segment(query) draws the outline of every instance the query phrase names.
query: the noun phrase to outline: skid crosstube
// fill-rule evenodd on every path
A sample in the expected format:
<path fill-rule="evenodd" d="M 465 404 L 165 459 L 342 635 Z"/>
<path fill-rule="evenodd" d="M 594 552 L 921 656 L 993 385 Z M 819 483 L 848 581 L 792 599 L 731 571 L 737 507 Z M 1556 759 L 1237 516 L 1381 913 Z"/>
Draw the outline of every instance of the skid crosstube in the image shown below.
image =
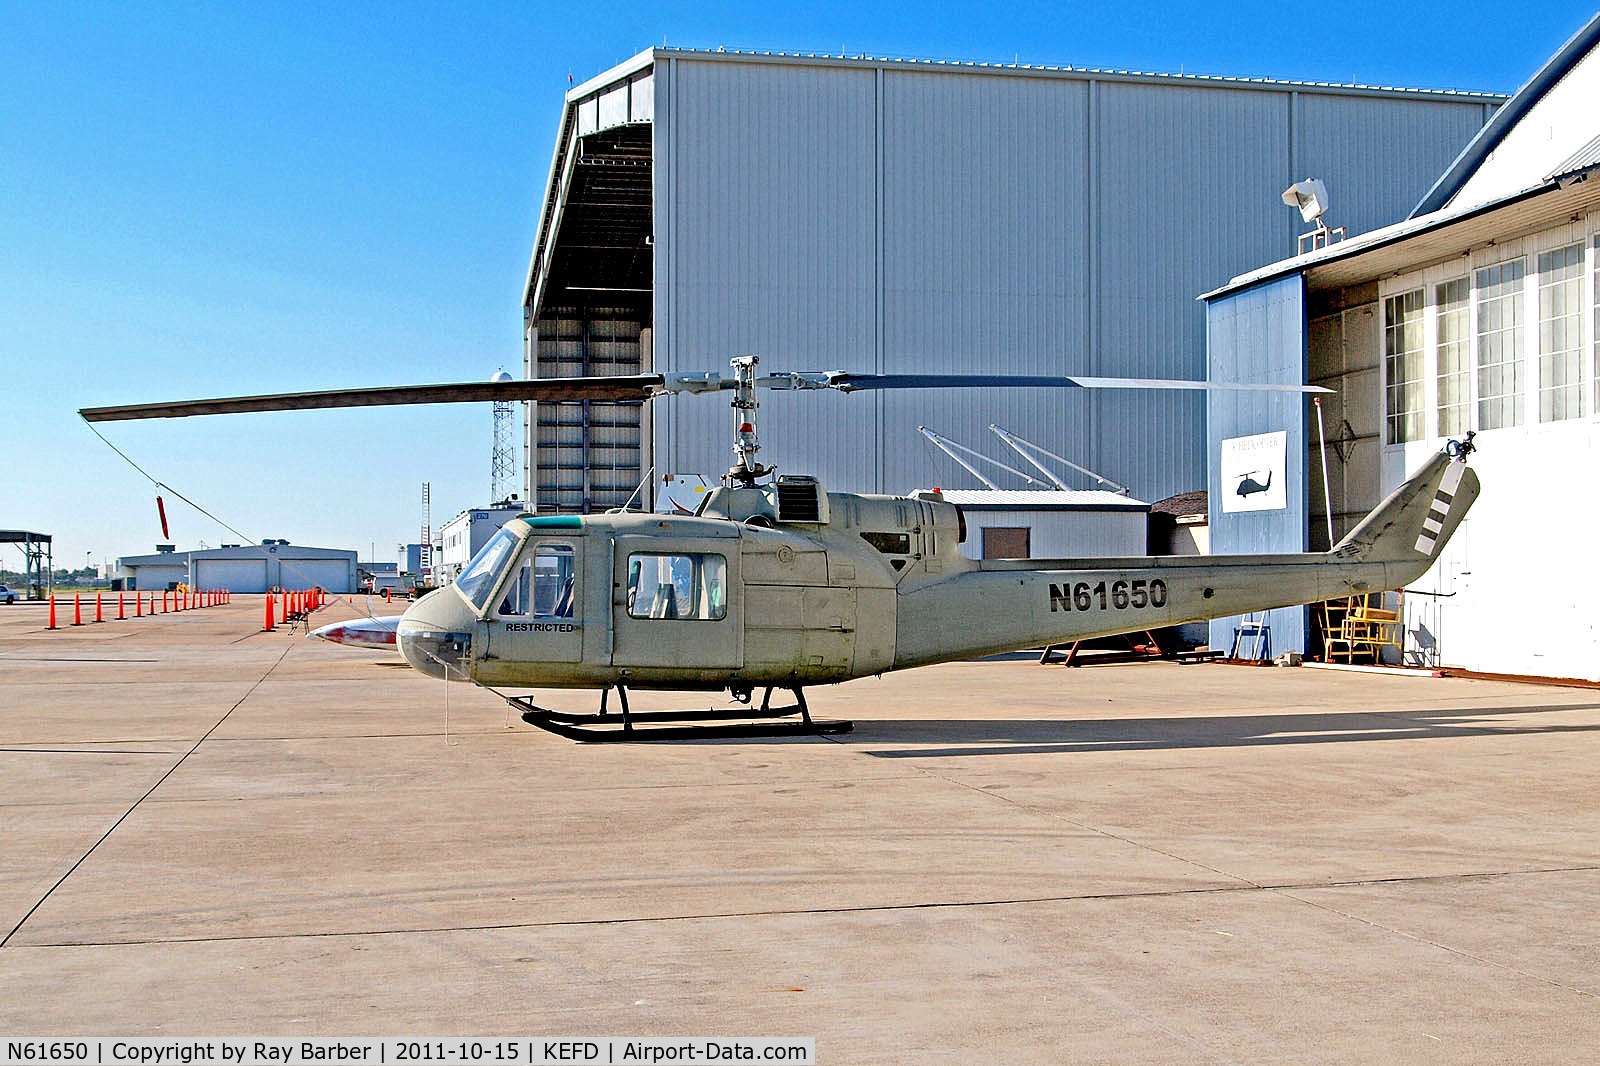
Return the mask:
<path fill-rule="evenodd" d="M 835 735 L 851 732 L 854 723 L 840 720 L 820 721 L 812 718 L 800 687 L 791 688 L 797 702 L 789 707 L 771 707 L 770 702 L 774 688 L 768 688 L 759 708 L 632 712 L 624 685 L 617 685 L 621 713 L 610 713 L 607 708 L 609 689 L 602 691 L 600 712 L 593 714 L 572 713 L 537 706 L 527 697 L 508 697 L 508 702 L 520 711 L 523 721 L 569 739 L 584 742 L 633 742 L 788 736 Z M 700 724 L 665 724 L 661 723 L 704 723 Z"/>

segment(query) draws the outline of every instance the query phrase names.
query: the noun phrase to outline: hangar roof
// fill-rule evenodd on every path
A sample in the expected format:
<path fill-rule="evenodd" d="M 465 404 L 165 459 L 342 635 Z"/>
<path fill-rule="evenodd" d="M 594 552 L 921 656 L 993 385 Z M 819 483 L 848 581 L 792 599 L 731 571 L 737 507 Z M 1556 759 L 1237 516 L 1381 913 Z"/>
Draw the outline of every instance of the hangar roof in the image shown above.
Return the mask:
<path fill-rule="evenodd" d="M 1413 210 L 1410 217 L 1414 218 L 1435 212 L 1450 205 L 1490 159 L 1494 152 L 1537 106 L 1552 96 L 1562 81 L 1575 71 L 1600 42 L 1600 13 L 1597 13 L 1540 68 L 1476 135 Z M 1572 86 L 1570 90 L 1587 100 L 1590 86 Z M 1583 148 L 1593 150 L 1596 143 L 1592 141 Z M 1580 105 L 1586 112 L 1589 104 L 1580 101 Z M 1574 159 L 1585 151 L 1581 148 Z M 1557 167 L 1556 174 L 1562 173 L 1561 167 Z"/>
<path fill-rule="evenodd" d="M 574 91 L 580 95 L 648 56 L 655 58 L 690 58 L 699 60 L 819 65 L 866 68 L 894 68 L 996 75 L 1060 77 L 1223 85 L 1230 88 L 1307 89 L 1345 93 L 1418 96 L 1472 102 L 1502 103 L 1505 95 L 1454 89 L 1427 89 L 1334 82 L 1321 82 L 1258 77 L 1137 71 L 1125 69 L 1013 63 L 992 63 L 969 60 L 874 56 L 772 51 L 712 49 L 653 48 Z"/>
<path fill-rule="evenodd" d="M 944 501 L 971 510 L 1002 509 L 1011 510 L 1066 511 L 1127 511 L 1148 512 L 1150 504 L 1123 495 L 1101 490 L 941 490 Z"/>
<path fill-rule="evenodd" d="M 268 557 L 279 559 L 308 559 L 347 558 L 354 562 L 357 553 L 352 550 L 275 544 L 271 545 L 248 545 L 237 547 L 194 550 L 118 557 L 118 564 L 126 566 L 139 566 L 160 565 L 187 566 L 190 560 L 245 559 Z"/>

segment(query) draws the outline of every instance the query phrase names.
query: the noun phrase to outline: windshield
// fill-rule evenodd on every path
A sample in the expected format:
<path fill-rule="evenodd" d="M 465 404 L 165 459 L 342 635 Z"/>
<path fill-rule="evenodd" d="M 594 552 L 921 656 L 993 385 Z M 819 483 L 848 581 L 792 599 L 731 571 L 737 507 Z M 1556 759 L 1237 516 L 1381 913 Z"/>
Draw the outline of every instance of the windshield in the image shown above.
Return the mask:
<path fill-rule="evenodd" d="M 458 590 L 479 609 L 483 608 L 505 565 L 515 551 L 520 539 L 518 535 L 503 528 L 483 547 L 456 579 L 455 584 Z"/>

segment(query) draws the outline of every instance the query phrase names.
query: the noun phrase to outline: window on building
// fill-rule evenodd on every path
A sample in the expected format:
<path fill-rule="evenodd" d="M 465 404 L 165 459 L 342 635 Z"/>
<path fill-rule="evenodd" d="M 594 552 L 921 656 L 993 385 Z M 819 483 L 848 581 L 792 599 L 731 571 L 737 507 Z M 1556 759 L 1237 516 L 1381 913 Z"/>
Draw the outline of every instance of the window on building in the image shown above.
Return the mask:
<path fill-rule="evenodd" d="M 1420 439 L 1423 435 L 1423 410 L 1424 345 L 1423 340 L 1424 290 L 1419 289 L 1388 298 L 1385 302 L 1385 345 L 1387 442 L 1391 444 Z"/>
<path fill-rule="evenodd" d="M 1477 372 L 1478 428 L 1487 430 L 1519 425 L 1522 421 L 1522 363 L 1521 308 L 1525 264 L 1520 258 L 1480 269 L 1474 273 L 1478 292 L 1477 319 Z"/>
<path fill-rule="evenodd" d="M 720 554 L 634 554 L 629 557 L 627 601 L 629 614 L 634 618 L 719 620 L 726 616 L 726 561 Z"/>
<path fill-rule="evenodd" d="M 1540 421 L 1545 422 L 1580 417 L 1584 414 L 1583 356 L 1581 342 L 1584 258 L 1583 244 L 1574 244 L 1538 255 L 1539 335 L 1539 387 Z"/>
<path fill-rule="evenodd" d="M 1030 527 L 987 527 L 982 529 L 982 558 L 987 559 L 1025 559 L 1030 557 Z"/>
<path fill-rule="evenodd" d="M 561 544 L 540 544 L 531 555 L 524 558 L 508 588 L 498 611 L 500 615 L 572 619 L 576 613 L 576 577 L 575 554 L 573 547 Z"/>
<path fill-rule="evenodd" d="M 1600 412 L 1600 236 L 1596 236 L 1594 243 L 1594 292 L 1593 341 L 1594 355 L 1593 378 L 1595 384 L 1594 409 Z"/>
<path fill-rule="evenodd" d="M 1464 277 L 1436 285 L 1437 334 L 1438 434 L 1447 437 L 1464 434 L 1470 427 L 1470 376 L 1468 323 L 1469 281 Z"/>

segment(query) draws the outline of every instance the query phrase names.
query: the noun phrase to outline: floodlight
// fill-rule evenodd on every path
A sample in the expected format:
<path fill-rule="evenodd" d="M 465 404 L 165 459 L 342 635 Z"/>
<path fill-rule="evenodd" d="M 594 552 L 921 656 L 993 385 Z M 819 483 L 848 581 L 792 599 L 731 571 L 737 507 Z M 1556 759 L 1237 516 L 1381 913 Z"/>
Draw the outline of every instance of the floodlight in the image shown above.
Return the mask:
<path fill-rule="evenodd" d="M 1325 185 L 1320 179 L 1309 178 L 1291 185 L 1282 195 L 1282 200 L 1286 205 L 1297 208 L 1300 212 L 1304 221 L 1308 223 L 1317 223 L 1327 209 L 1329 201 L 1328 193 Z"/>

